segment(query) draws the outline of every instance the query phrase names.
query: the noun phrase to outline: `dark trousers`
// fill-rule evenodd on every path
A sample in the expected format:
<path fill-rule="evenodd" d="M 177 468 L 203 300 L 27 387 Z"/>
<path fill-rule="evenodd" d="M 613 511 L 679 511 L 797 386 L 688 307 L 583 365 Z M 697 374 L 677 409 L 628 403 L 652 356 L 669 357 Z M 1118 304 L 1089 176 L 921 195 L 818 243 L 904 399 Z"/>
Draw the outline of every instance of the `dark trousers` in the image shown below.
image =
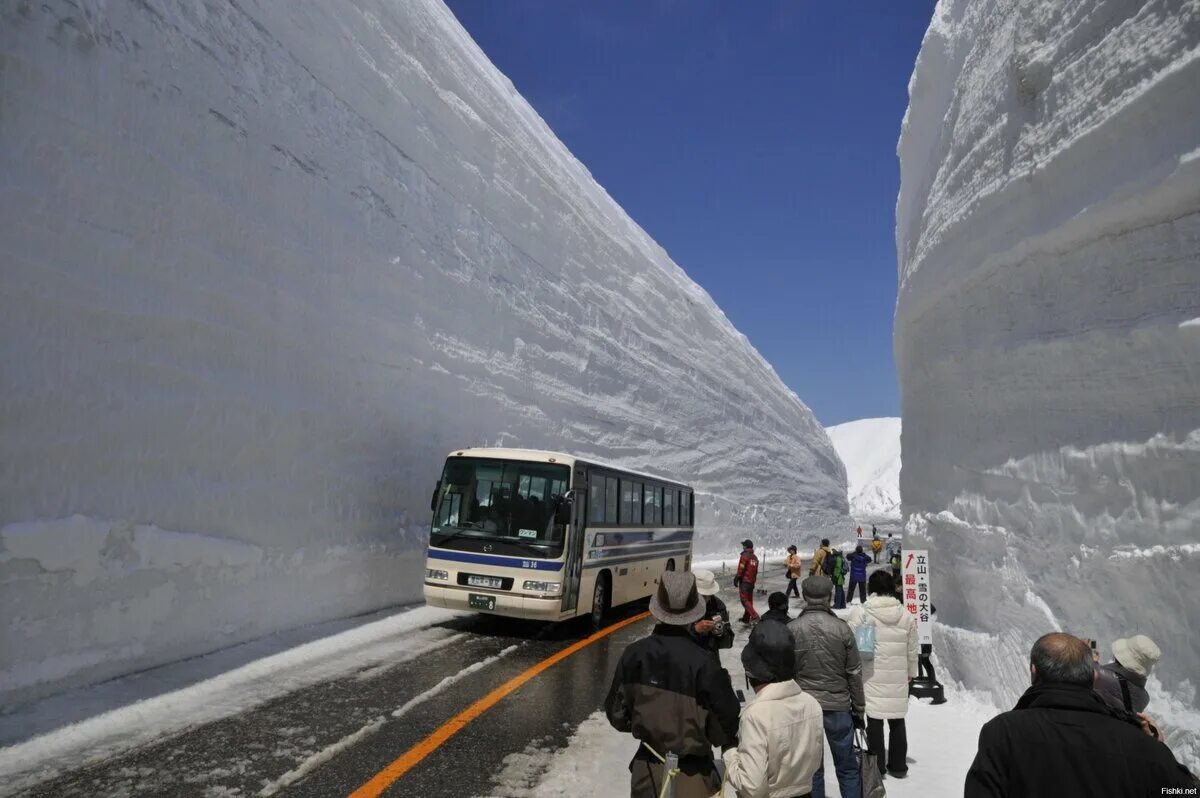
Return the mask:
<path fill-rule="evenodd" d="M 852 577 L 850 581 L 849 589 L 846 594 L 846 600 L 848 603 L 853 601 L 854 592 L 856 587 L 859 589 L 860 602 L 865 603 L 866 599 L 866 582 L 856 580 Z"/>
<path fill-rule="evenodd" d="M 754 585 L 742 582 L 739 588 L 739 598 L 744 610 L 742 620 L 758 620 L 759 616 L 753 605 L 753 597 Z"/>
<path fill-rule="evenodd" d="M 868 747 L 871 752 L 876 755 L 880 773 L 887 771 L 905 772 L 909 769 L 906 763 L 907 753 L 907 743 L 905 722 L 903 718 L 887 720 L 889 737 L 885 755 L 883 720 L 867 717 L 867 725 Z"/>
<path fill-rule="evenodd" d="M 835 584 L 834 601 L 834 609 L 844 609 L 846 605 L 845 600 L 845 591 L 843 585 L 839 584 Z"/>
<path fill-rule="evenodd" d="M 789 577 L 788 585 L 785 592 L 785 595 L 794 595 L 799 598 L 800 594 L 797 584 L 797 577 Z"/>
<path fill-rule="evenodd" d="M 932 645 L 928 644 L 921 644 L 918 660 L 919 679 L 927 679 L 932 682 L 936 682 L 936 678 L 933 665 L 931 661 Z"/>

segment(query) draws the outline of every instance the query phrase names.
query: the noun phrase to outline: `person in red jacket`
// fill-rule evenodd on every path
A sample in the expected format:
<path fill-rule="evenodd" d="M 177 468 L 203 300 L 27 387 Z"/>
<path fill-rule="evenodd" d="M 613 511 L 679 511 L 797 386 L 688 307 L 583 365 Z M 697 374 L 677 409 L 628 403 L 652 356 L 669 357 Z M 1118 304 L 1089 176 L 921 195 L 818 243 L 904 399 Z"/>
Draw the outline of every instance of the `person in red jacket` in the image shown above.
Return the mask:
<path fill-rule="evenodd" d="M 745 611 L 741 619 L 741 623 L 758 622 L 759 616 L 753 605 L 753 594 L 758 571 L 758 559 L 754 551 L 753 542 L 748 539 L 742 542 L 743 550 L 740 557 L 734 582 L 739 590 L 739 597 Z"/>

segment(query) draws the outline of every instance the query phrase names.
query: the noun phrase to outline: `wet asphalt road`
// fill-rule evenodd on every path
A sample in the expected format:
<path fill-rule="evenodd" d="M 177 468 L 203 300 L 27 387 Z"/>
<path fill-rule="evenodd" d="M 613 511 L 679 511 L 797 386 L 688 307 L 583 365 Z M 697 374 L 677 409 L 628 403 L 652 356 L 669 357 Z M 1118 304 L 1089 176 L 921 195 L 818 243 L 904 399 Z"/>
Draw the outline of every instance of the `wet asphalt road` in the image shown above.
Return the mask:
<path fill-rule="evenodd" d="M 382 726 L 274 793 L 289 796 L 347 796 L 461 710 L 511 678 L 587 635 L 583 621 L 548 626 L 477 615 L 452 621 L 442 626 L 457 636 L 453 642 L 385 671 L 366 671 L 290 693 L 241 714 L 189 730 L 167 740 L 73 771 L 21 794 L 31 796 L 254 796 L 314 754 L 382 719 Z M 493 782 L 506 756 L 524 751 L 531 744 L 548 751 L 563 747 L 578 724 L 602 705 L 615 665 L 626 645 L 649 632 L 652 622 L 643 619 L 586 646 L 513 692 L 416 765 L 384 794 L 390 796 L 486 796 L 496 794 Z M 489 657 L 499 657 L 396 718 L 393 711 L 429 692 L 439 681 Z M 645 601 L 614 610 L 610 623 L 644 612 Z"/>
<path fill-rule="evenodd" d="M 20 795 L 32 796 L 201 796 L 208 798 L 260 795 L 267 785 L 276 785 L 275 796 L 347 796 L 463 709 L 513 677 L 589 634 L 584 620 L 551 626 L 486 616 L 468 616 L 441 625 L 441 634 L 454 636 L 450 642 L 390 668 L 373 668 L 287 694 L 243 713 L 192 729 L 165 740 L 70 772 Z M 650 632 L 652 620 L 644 619 L 631 624 L 587 646 L 535 677 L 463 728 L 394 783 L 384 795 L 460 798 L 506 794 L 496 781 L 506 757 L 534 748 L 549 752 L 563 747 L 579 724 L 603 704 L 615 666 L 626 645 Z M 766 591 L 783 589 L 782 564 L 776 560 L 763 566 L 756 603 L 760 612 L 766 609 Z M 379 727 L 333 752 L 294 780 L 279 781 L 303 762 L 374 723 Z M 392 713 L 470 665 L 496 658 L 395 718 Z M 732 618 L 740 615 L 729 572 L 718 575 Z M 609 624 L 644 612 L 645 601 L 615 609 Z M 541 773 L 535 766 L 526 777 L 535 783 Z"/>

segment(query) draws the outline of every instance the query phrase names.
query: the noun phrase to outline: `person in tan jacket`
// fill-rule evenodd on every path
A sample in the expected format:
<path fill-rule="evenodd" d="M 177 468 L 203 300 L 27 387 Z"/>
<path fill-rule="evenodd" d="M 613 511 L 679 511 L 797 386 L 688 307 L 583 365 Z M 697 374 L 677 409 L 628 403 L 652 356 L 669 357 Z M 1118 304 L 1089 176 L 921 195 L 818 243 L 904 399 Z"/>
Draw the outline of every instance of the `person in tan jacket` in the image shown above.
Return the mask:
<path fill-rule="evenodd" d="M 811 793 L 813 776 L 822 761 L 824 746 L 823 713 L 817 700 L 803 691 L 792 677 L 795 664 L 794 639 L 786 624 L 764 619 L 753 631 L 741 657 L 745 671 L 756 696 L 743 710 L 740 721 L 737 747 L 726 750 L 723 755 L 728 781 L 739 798 L 793 798 Z"/>
<path fill-rule="evenodd" d="M 789 581 L 784 595 L 800 598 L 800 592 L 797 585 L 797 581 L 801 574 L 802 568 L 802 561 L 798 554 L 796 545 L 790 545 L 787 550 L 788 554 L 785 560 L 785 565 L 786 575 Z"/>
<path fill-rule="evenodd" d="M 822 539 L 819 547 L 815 550 L 812 564 L 810 568 L 810 575 L 825 575 L 824 566 L 825 559 L 831 552 L 829 539 Z"/>

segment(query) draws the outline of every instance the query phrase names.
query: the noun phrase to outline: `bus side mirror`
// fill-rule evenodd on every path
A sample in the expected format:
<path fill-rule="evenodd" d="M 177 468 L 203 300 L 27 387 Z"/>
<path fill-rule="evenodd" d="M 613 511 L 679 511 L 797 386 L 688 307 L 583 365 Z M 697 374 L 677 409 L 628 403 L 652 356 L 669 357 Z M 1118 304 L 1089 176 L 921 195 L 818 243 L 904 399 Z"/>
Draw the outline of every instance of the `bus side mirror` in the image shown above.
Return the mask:
<path fill-rule="evenodd" d="M 438 501 L 438 496 L 442 485 L 441 480 L 438 480 L 432 493 L 430 504 L 430 510 L 436 513 Z"/>

